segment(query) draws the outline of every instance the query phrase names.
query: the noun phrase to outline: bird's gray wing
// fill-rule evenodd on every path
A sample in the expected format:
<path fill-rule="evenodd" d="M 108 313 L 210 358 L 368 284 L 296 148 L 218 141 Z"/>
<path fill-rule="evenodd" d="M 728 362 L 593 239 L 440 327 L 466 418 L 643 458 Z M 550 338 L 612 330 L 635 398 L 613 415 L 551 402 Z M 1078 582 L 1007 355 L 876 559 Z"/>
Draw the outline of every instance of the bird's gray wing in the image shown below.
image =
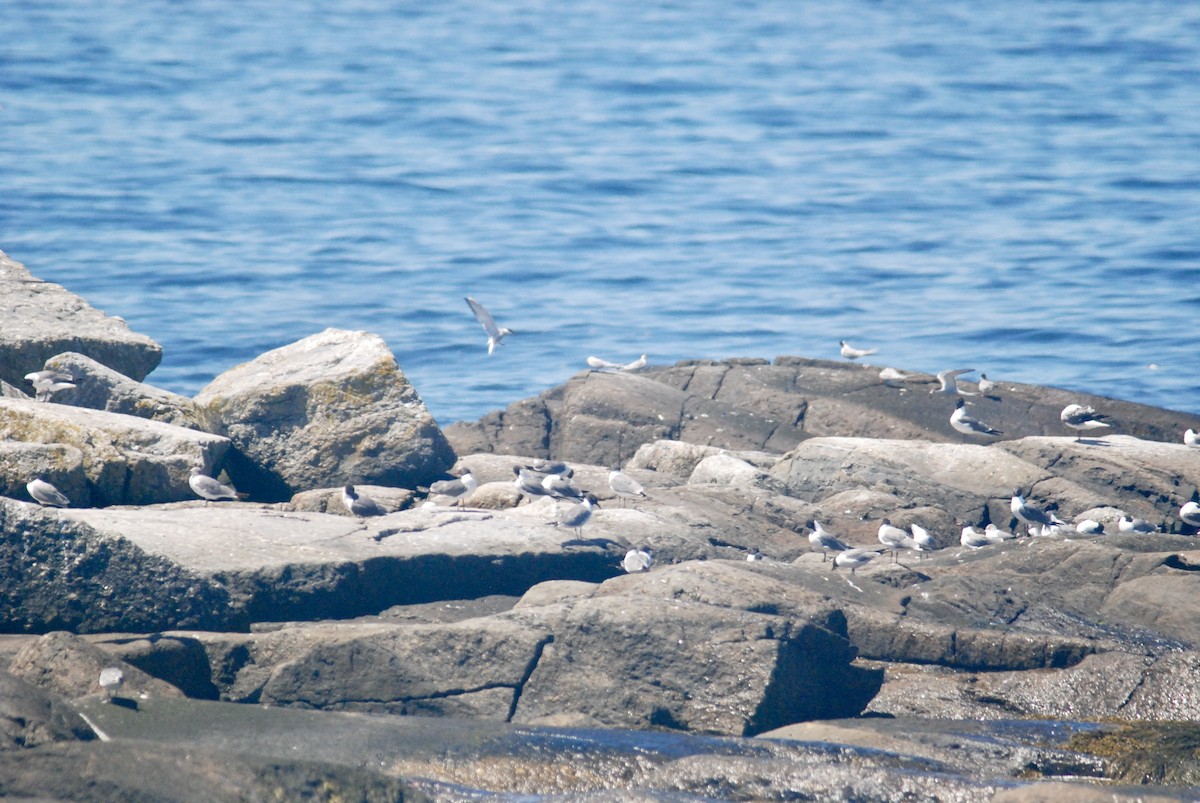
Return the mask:
<path fill-rule="evenodd" d="M 478 302 L 469 296 L 464 298 L 476 318 L 482 326 L 490 338 L 497 338 L 500 336 L 499 330 L 491 314 Z"/>

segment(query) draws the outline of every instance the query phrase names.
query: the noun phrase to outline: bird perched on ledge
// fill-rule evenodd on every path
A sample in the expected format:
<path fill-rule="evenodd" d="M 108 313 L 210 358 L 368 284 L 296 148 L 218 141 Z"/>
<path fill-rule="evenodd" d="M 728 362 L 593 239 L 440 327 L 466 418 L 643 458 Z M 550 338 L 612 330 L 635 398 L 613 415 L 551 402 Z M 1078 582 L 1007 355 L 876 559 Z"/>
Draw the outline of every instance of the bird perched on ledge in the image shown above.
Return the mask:
<path fill-rule="evenodd" d="M 1097 412 L 1093 407 L 1077 404 L 1069 404 L 1060 412 L 1060 420 L 1068 427 L 1076 431 L 1076 441 L 1081 442 L 1080 432 L 1086 430 L 1111 427 L 1103 420 L 1106 416 Z"/>

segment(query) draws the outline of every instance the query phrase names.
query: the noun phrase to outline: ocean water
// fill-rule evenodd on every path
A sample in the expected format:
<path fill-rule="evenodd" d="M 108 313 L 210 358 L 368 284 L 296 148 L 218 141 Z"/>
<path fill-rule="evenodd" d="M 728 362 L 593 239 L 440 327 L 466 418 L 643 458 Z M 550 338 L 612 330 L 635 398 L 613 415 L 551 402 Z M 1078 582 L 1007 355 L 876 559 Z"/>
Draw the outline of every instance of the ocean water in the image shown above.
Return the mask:
<path fill-rule="evenodd" d="M 382 334 L 440 423 L 469 419 L 567 380 L 592 354 L 614 361 L 797 355 L 835 358 L 839 339 L 880 349 L 875 362 L 916 371 L 972 366 L 994 379 L 1044 383 L 1200 413 L 1200 4 L 1093 0 L 982 1 L 586 0 L 573 4 L 379 1 L 265 3 L 6 0 L 0 19 L 0 249 L 162 343 L 166 357 L 149 381 L 188 395 L 237 363 L 332 325 Z M 491 358 L 462 298 L 469 293 L 517 332 Z"/>

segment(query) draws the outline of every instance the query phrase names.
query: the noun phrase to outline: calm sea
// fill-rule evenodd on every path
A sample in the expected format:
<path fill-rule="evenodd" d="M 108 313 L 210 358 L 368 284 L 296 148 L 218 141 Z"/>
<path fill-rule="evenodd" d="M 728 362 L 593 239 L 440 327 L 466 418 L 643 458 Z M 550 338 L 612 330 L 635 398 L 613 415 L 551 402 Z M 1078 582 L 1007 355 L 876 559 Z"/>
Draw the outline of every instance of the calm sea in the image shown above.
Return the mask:
<path fill-rule="evenodd" d="M 1122 0 L 1015 0 L 1008 3 L 838 0 L 582 0 L 578 2 L 293 2 L 283 3 L 6 0 L 0 20 L 0 249 L 162 343 L 166 357 L 150 381 L 190 395 L 226 368 L 331 325 L 380 333 L 441 423 L 472 418 L 565 381 L 592 354 L 615 361 L 794 354 L 836 358 L 839 339 L 879 348 L 878 363 L 917 371 L 972 366 L 993 378 L 1050 384 L 1200 413 L 1200 4 Z M 462 298 L 470 294 L 518 333 L 491 358 Z"/>

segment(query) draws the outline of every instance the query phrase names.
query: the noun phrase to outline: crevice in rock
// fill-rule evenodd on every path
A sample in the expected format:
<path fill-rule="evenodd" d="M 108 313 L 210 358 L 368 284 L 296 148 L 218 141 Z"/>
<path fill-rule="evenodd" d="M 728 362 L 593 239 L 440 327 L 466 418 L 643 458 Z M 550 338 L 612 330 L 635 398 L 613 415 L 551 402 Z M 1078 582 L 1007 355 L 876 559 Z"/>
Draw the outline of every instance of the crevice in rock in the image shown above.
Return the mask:
<path fill-rule="evenodd" d="M 544 638 L 538 641 L 534 646 L 533 655 L 522 676 L 514 688 L 513 698 L 505 722 L 512 722 L 517 710 L 519 702 L 525 687 L 539 664 L 546 646 L 554 641 L 554 634 L 549 634 Z"/>

